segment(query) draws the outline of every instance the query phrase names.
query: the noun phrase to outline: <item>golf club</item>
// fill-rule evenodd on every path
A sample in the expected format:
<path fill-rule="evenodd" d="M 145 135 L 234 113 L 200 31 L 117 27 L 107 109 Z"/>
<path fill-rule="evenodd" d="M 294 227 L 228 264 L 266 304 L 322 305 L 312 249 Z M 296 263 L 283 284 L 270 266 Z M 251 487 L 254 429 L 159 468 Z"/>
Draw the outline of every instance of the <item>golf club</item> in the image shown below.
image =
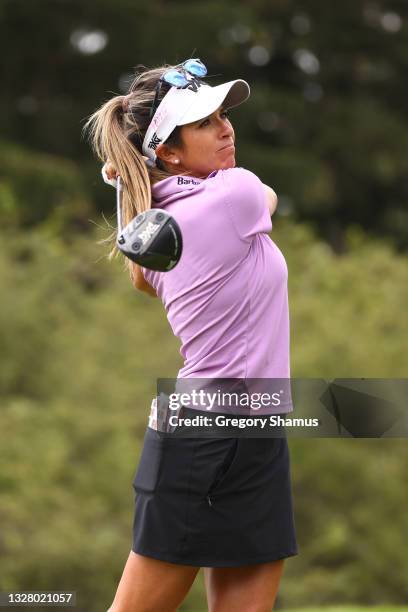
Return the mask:
<path fill-rule="evenodd" d="M 118 232 L 116 244 L 123 254 L 136 263 L 146 268 L 158 271 L 169 271 L 175 267 L 179 261 L 182 253 L 182 234 L 179 226 L 173 217 L 164 210 L 153 208 L 139 214 L 127 224 L 125 228 L 122 228 L 121 206 L 123 189 L 121 177 L 117 176 L 116 190 L 117 202 L 117 214 Z"/>

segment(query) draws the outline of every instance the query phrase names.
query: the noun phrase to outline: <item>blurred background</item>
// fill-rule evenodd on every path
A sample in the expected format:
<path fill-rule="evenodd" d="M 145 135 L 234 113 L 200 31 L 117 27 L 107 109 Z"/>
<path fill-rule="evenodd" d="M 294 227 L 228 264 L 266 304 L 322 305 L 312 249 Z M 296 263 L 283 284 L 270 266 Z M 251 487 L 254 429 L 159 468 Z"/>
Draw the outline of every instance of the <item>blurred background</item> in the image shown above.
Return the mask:
<path fill-rule="evenodd" d="M 121 259 L 107 262 L 107 247 L 99 243 L 115 224 L 115 192 L 100 179 L 100 167 L 80 133 L 87 117 L 110 96 L 125 93 L 138 63 L 150 67 L 198 56 L 208 67 L 210 85 L 241 77 L 251 83 L 250 101 L 231 112 L 237 143 L 237 164 L 253 171 L 280 196 L 271 236 L 285 255 L 289 269 L 292 375 L 299 377 L 406 377 L 407 316 L 408 178 L 407 70 L 408 66 L 408 6 L 406 1 L 343 0 L 340 4 L 318 0 L 177 1 L 1 0 L 0 7 L 1 86 L 0 139 L 0 275 L 2 294 L 0 314 L 0 437 L 0 590 L 76 590 L 78 611 L 99 612 L 109 607 L 131 545 L 134 476 L 157 378 L 175 376 L 181 364 L 178 341 L 172 336 L 161 302 L 133 289 Z M 317 610 L 382 605 L 385 612 L 408 603 L 407 443 L 402 439 L 290 439 L 292 476 L 300 555 L 287 561 L 275 609 L 310 607 Z M 202 572 L 180 610 L 207 610 Z"/>

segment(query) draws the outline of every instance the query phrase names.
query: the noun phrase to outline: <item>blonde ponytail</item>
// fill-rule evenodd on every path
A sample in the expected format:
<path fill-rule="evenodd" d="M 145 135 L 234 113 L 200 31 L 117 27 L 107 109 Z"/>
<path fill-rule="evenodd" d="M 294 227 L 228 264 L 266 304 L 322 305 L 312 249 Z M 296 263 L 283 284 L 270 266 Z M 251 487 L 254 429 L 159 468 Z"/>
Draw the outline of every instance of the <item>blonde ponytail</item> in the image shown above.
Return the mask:
<path fill-rule="evenodd" d="M 158 181 L 172 175 L 158 162 L 156 167 L 147 167 L 142 152 L 142 144 L 149 122 L 150 107 L 153 101 L 157 82 L 163 72 L 172 66 L 165 65 L 159 68 L 147 70 L 137 75 L 126 96 L 120 95 L 109 99 L 87 119 L 83 131 L 87 134 L 95 153 L 102 163 L 109 161 L 117 173 L 121 176 L 124 187 L 122 202 L 122 221 L 125 226 L 138 214 L 151 208 L 151 187 Z M 108 254 L 109 261 L 121 253 L 116 245 L 116 230 L 99 243 L 109 243 L 111 248 Z M 181 147 L 180 128 L 176 128 L 166 142 Z M 135 285 L 136 269 L 135 264 L 126 257 L 124 263 L 130 274 L 131 280 Z M 169 88 L 165 83 L 160 94 L 162 98 Z"/>

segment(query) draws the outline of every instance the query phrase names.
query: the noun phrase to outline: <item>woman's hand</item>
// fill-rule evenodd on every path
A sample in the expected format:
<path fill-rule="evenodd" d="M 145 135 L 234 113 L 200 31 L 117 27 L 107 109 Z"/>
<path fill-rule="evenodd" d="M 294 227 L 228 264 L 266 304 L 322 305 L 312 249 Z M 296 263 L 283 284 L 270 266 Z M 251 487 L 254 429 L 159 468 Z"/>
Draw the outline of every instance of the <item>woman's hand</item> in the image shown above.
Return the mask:
<path fill-rule="evenodd" d="M 101 171 L 104 182 L 116 188 L 116 180 L 117 174 L 116 170 L 112 164 L 108 159 L 102 168 Z"/>

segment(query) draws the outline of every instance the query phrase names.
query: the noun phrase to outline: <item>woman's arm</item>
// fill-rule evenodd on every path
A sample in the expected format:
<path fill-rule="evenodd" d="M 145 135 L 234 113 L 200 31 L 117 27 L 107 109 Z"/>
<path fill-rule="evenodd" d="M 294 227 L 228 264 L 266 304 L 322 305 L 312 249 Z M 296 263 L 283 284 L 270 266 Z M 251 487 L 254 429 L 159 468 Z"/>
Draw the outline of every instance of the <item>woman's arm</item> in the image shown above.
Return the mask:
<path fill-rule="evenodd" d="M 138 264 L 133 264 L 133 275 L 132 273 L 133 280 L 133 284 L 137 289 L 146 293 L 153 297 L 158 297 L 153 287 L 146 281 L 144 277 L 141 269 Z"/>
<path fill-rule="evenodd" d="M 276 194 L 273 189 L 268 186 L 264 184 L 265 191 L 267 196 L 268 207 L 270 212 L 271 217 L 272 216 L 276 209 L 278 201 L 278 198 Z"/>

